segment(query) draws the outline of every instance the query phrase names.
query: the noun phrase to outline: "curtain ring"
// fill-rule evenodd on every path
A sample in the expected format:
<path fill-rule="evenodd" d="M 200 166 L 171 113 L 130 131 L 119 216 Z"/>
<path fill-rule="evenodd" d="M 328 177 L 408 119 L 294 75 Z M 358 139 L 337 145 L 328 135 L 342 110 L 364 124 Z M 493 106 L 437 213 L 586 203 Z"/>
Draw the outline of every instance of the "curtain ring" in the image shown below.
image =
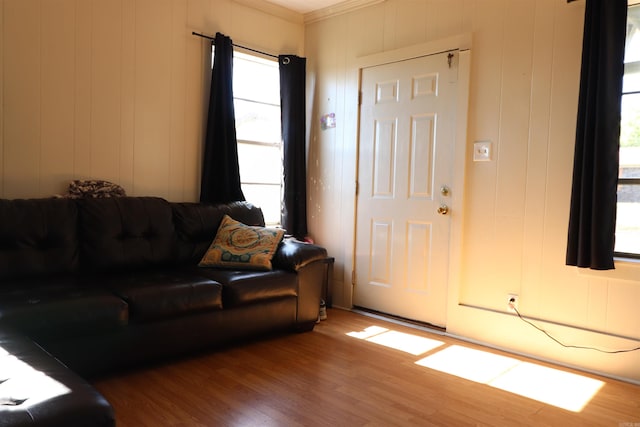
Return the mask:
<path fill-rule="evenodd" d="M 290 58 L 288 57 L 284 57 L 282 61 L 283 65 L 288 65 L 290 62 Z"/>

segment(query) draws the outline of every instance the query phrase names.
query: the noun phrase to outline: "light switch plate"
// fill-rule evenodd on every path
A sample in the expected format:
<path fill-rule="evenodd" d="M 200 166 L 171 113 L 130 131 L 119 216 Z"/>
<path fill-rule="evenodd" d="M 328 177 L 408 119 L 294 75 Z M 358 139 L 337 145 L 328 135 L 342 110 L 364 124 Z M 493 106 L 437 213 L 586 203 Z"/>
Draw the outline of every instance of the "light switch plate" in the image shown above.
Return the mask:
<path fill-rule="evenodd" d="M 474 162 L 485 161 L 490 161 L 492 158 L 492 143 L 488 141 L 479 141 L 474 143 L 473 158 Z"/>

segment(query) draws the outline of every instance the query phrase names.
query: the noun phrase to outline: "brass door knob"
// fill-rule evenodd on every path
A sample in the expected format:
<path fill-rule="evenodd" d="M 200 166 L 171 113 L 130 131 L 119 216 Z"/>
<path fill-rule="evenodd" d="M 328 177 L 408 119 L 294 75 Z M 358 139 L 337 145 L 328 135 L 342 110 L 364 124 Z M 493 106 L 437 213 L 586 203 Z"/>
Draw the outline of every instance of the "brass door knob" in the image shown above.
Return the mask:
<path fill-rule="evenodd" d="M 443 204 L 437 209 L 437 213 L 441 215 L 447 215 L 449 212 L 449 208 L 447 205 Z"/>

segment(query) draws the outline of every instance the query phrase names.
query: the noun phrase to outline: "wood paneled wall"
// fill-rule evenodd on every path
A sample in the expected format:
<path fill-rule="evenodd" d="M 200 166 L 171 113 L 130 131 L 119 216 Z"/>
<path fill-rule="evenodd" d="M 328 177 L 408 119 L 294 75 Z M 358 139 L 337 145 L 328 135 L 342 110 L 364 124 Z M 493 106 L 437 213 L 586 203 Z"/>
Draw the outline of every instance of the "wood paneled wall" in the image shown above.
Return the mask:
<path fill-rule="evenodd" d="M 460 246 L 453 247 L 460 260 L 450 271 L 447 325 L 449 331 L 498 346 L 640 381 L 640 352 L 612 355 L 590 351 L 565 349 L 511 315 L 506 310 L 507 293 L 519 294 L 520 310 L 567 343 L 614 349 L 636 347 L 640 338 L 640 265 L 621 261 L 614 272 L 597 272 L 565 266 L 565 256 L 582 42 L 584 3 L 559 0 L 389 0 L 367 8 L 310 24 L 306 29 L 306 53 L 309 58 L 309 94 L 312 111 L 310 146 L 310 227 L 317 242 L 326 246 L 335 258 L 334 303 L 350 307 L 352 291 L 353 239 L 335 239 L 335 235 L 353 236 L 357 143 L 358 58 L 463 34 L 472 34 L 468 121 L 464 172 L 465 178 L 464 193 L 464 212 L 453 212 L 452 223 L 462 220 Z M 470 160 L 473 141 L 492 141 L 493 161 L 475 163 Z M 321 115 L 335 111 L 337 128 L 323 131 L 317 124 Z"/>
<path fill-rule="evenodd" d="M 0 198 L 43 197 L 63 193 L 71 179 L 105 179 L 122 185 L 129 195 L 155 195 L 178 201 L 197 199 L 199 195 L 200 163 L 210 77 L 210 51 L 208 42 L 190 33 L 194 31 L 210 34 L 220 31 L 228 35 L 237 43 L 276 54 L 303 52 L 304 30 L 301 16 L 251 0 L 1 0 L 0 5 L 0 69 L 2 85 L 0 92 Z"/>

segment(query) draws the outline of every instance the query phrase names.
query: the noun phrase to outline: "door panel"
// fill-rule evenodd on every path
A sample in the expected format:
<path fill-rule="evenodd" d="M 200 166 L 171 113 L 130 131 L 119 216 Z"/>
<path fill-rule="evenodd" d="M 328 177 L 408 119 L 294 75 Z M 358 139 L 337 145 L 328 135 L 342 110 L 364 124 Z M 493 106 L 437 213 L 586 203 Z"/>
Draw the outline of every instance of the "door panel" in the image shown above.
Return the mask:
<path fill-rule="evenodd" d="M 362 69 L 361 98 L 357 213 L 354 305 L 441 326 L 445 325 L 450 220 L 448 215 L 438 214 L 438 208 L 450 199 L 450 193 L 444 194 L 439 188 L 450 185 L 455 117 L 455 100 L 457 76 L 456 61 L 448 61 L 449 52 Z"/>
<path fill-rule="evenodd" d="M 435 129 L 434 122 L 436 117 L 432 114 L 425 114 L 411 117 L 412 126 L 411 139 L 410 174 L 410 182 L 409 197 L 428 199 L 432 197 L 433 183 L 433 160 L 432 162 L 435 135 L 434 134 Z"/>
<path fill-rule="evenodd" d="M 390 263 L 391 257 L 392 229 L 392 222 L 378 220 L 372 222 L 372 236 L 370 257 L 371 261 L 370 266 L 370 279 L 371 283 L 377 286 L 384 286 L 389 287 L 391 284 L 391 267 Z"/>
<path fill-rule="evenodd" d="M 383 119 L 375 121 L 374 152 L 374 162 L 372 174 L 373 174 L 374 186 L 373 196 L 381 198 L 393 198 L 395 186 L 395 164 L 397 119 Z"/>

